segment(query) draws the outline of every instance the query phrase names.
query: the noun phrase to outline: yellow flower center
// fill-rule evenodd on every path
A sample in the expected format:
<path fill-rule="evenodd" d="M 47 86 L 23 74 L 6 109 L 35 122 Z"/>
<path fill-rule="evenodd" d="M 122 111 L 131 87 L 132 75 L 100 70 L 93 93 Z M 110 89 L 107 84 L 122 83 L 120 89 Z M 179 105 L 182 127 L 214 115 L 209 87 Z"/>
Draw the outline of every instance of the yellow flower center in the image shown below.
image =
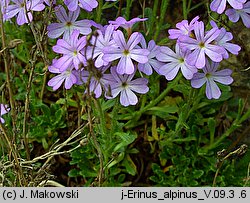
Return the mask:
<path fill-rule="evenodd" d="M 67 22 L 66 25 L 67 26 L 69 27 L 73 24 L 71 22 Z"/>
<path fill-rule="evenodd" d="M 204 48 L 205 47 L 205 43 L 204 42 L 200 42 L 199 45 L 200 48 Z"/>
<path fill-rule="evenodd" d="M 206 73 L 206 75 L 204 75 L 208 78 L 211 77 L 211 73 Z"/>
<path fill-rule="evenodd" d="M 179 58 L 179 62 L 182 63 L 184 62 L 184 58 Z"/>
<path fill-rule="evenodd" d="M 125 88 L 129 85 L 125 82 L 123 82 L 122 85 L 123 88 Z"/>
<path fill-rule="evenodd" d="M 129 55 L 129 51 L 128 50 L 124 50 L 123 53 L 125 56 Z"/>
<path fill-rule="evenodd" d="M 75 51 L 74 49 L 73 56 L 77 56 L 78 53 L 76 49 Z"/>

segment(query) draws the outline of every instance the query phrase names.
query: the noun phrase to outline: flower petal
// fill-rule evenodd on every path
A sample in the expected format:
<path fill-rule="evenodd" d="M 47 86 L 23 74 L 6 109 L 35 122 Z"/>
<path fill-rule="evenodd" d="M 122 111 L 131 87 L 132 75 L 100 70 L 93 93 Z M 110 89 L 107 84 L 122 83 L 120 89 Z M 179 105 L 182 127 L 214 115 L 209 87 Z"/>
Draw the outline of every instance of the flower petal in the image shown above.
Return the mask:
<path fill-rule="evenodd" d="M 230 69 L 226 69 L 218 71 L 214 73 L 213 73 L 212 77 L 214 81 L 216 81 L 222 84 L 228 85 L 232 83 L 233 81 L 233 79 L 230 75 L 232 74 L 232 70 Z"/>
<path fill-rule="evenodd" d="M 138 93 L 143 94 L 147 93 L 149 90 L 148 85 L 147 87 L 148 80 L 145 78 L 138 78 L 134 80 L 129 82 L 129 88 L 134 91 Z"/>
<path fill-rule="evenodd" d="M 66 30 L 64 24 L 60 23 L 53 23 L 47 26 L 49 27 L 47 27 L 48 33 L 48 37 L 51 38 L 55 38 L 53 39 L 60 37 L 65 31 Z"/>
<path fill-rule="evenodd" d="M 64 7 L 60 5 L 55 8 L 55 12 L 57 19 L 58 19 L 62 22 L 66 22 L 70 21 L 65 9 L 64 8 Z"/>
<path fill-rule="evenodd" d="M 132 34 L 129 39 L 127 43 L 127 45 L 129 49 L 130 50 L 131 50 L 141 41 L 142 35 L 138 32 L 136 32 Z"/>
<path fill-rule="evenodd" d="M 125 56 L 121 57 L 121 58 L 117 66 L 117 73 L 120 74 L 132 74 L 134 71 L 134 65 L 130 57 L 123 57 Z"/>
<path fill-rule="evenodd" d="M 147 63 L 148 61 L 148 56 L 150 52 L 146 49 L 134 49 L 129 52 L 131 53 L 130 56 L 131 58 L 136 61 L 140 63 Z"/>
<path fill-rule="evenodd" d="M 215 82 L 211 79 L 207 79 L 206 90 L 206 95 L 208 99 L 213 99 L 211 98 L 218 99 L 220 97 L 221 93 L 220 89 L 219 88 Z"/>
<path fill-rule="evenodd" d="M 189 65 L 195 66 L 199 69 L 203 68 L 205 65 L 205 53 L 204 49 L 200 49 L 198 48 L 196 49 L 188 55 L 187 59 L 186 60 Z"/>
<path fill-rule="evenodd" d="M 210 45 L 210 44 L 206 46 L 205 51 L 205 52 L 211 60 L 215 62 L 219 62 L 222 61 L 223 57 L 223 56 L 221 55 L 225 53 L 225 49 L 222 47 L 215 45 Z"/>
<path fill-rule="evenodd" d="M 138 101 L 138 99 L 136 95 L 129 89 L 126 89 L 122 91 L 120 97 L 120 102 L 123 106 L 136 105 Z"/>
<path fill-rule="evenodd" d="M 173 80 L 176 76 L 180 68 L 180 64 L 178 63 L 172 62 L 170 63 L 169 63 L 163 66 L 159 69 L 159 72 L 160 74 L 165 76 L 167 80 Z"/>
<path fill-rule="evenodd" d="M 194 88 L 199 88 L 205 84 L 206 82 L 205 74 L 203 73 L 195 73 L 193 76 L 193 77 L 191 81 L 191 86 Z"/>

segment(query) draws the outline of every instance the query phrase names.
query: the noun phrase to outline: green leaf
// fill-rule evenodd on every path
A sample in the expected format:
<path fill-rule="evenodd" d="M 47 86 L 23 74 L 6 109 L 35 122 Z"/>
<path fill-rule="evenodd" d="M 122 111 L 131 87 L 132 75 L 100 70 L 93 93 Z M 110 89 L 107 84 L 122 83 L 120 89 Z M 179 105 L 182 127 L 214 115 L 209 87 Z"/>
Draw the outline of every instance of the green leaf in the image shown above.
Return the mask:
<path fill-rule="evenodd" d="M 125 181 L 126 175 L 124 174 L 120 174 L 118 178 L 118 182 L 121 183 L 123 183 Z"/>
<path fill-rule="evenodd" d="M 116 159 L 111 162 L 107 167 L 110 168 L 120 162 L 124 159 L 125 153 L 123 152 L 121 152 Z"/>
<path fill-rule="evenodd" d="M 102 6 L 102 10 L 103 10 L 114 7 L 117 2 L 112 2 L 114 3 L 108 2 L 104 2 L 106 3 Z"/>
<path fill-rule="evenodd" d="M 161 39 L 157 44 L 160 46 L 166 45 L 170 40 L 168 40 L 170 39 L 166 37 L 166 38 Z"/>
<path fill-rule="evenodd" d="M 113 100 L 109 100 L 104 102 L 102 102 L 101 106 L 102 104 L 102 110 L 105 111 L 113 107 L 116 101 L 115 99 L 111 99 Z"/>
<path fill-rule="evenodd" d="M 177 112 L 178 111 L 178 107 L 175 105 L 165 105 L 163 106 L 158 106 L 150 108 L 147 112 L 147 114 L 159 116 L 161 118 L 165 118 L 169 115 L 167 114 L 173 114 Z"/>
<path fill-rule="evenodd" d="M 115 147 L 113 151 L 115 152 L 121 150 L 126 146 L 127 146 L 133 142 L 134 142 L 134 141 L 137 137 L 137 135 L 128 133 L 121 132 L 117 132 L 116 134 L 115 132 L 115 135 L 120 137 L 122 141 Z"/>
<path fill-rule="evenodd" d="M 214 141 L 215 130 L 216 126 L 216 122 L 214 118 L 209 118 L 208 120 L 208 124 L 210 135 L 210 143 L 211 145 Z"/>
<path fill-rule="evenodd" d="M 79 170 L 75 169 L 71 169 L 68 173 L 68 176 L 71 177 L 75 177 L 79 176 Z"/>
<path fill-rule="evenodd" d="M 72 99 L 68 98 L 67 99 L 63 98 L 61 98 L 55 102 L 57 103 L 55 104 L 66 104 L 67 102 L 67 105 L 74 107 L 78 107 L 78 105 L 76 101 Z"/>
<path fill-rule="evenodd" d="M 193 173 L 193 177 L 196 179 L 201 178 L 199 177 L 203 177 L 201 176 L 205 173 L 204 172 L 203 170 L 194 170 Z"/>
<path fill-rule="evenodd" d="M 129 155 L 126 155 L 126 156 L 122 164 L 124 167 L 125 165 L 126 170 L 130 175 L 135 176 L 137 172 L 137 168 L 136 166 Z"/>
<path fill-rule="evenodd" d="M 182 83 L 184 84 L 178 84 L 173 87 L 173 90 L 181 93 L 186 96 L 188 96 L 190 93 L 191 88 L 190 85 L 189 85 Z"/>
<path fill-rule="evenodd" d="M 44 149 L 48 149 L 48 147 L 49 147 L 47 142 L 45 138 L 42 138 L 42 145 Z"/>

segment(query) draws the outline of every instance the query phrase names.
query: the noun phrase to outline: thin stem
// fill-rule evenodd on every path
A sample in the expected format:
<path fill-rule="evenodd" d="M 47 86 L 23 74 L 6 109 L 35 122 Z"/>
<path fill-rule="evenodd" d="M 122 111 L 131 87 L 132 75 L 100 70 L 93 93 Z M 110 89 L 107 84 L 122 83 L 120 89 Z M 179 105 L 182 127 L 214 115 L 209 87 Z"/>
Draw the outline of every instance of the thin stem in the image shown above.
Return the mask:
<path fill-rule="evenodd" d="M 115 132 L 117 125 L 117 120 L 116 120 L 118 112 L 118 102 L 116 97 L 115 99 L 115 103 L 112 110 L 111 115 L 112 115 L 111 120 L 112 118 L 111 122 L 111 126 L 110 135 L 111 137 Z"/>
<path fill-rule="evenodd" d="M 47 50 L 47 46 L 48 42 L 47 44 L 48 39 L 46 34 L 47 30 L 47 26 L 49 22 L 49 21 L 51 18 L 52 10 L 52 6 L 50 6 L 49 9 L 48 13 L 45 17 L 44 19 L 45 21 L 43 29 L 41 36 L 41 41 L 45 43 L 41 43 L 44 45 L 44 50 Z M 45 91 L 47 78 L 47 74 L 49 61 L 48 60 L 47 52 L 45 52 L 47 51 L 43 52 L 44 60 L 46 69 L 44 74 L 43 81 L 42 89 L 40 95 L 40 99 L 43 100 L 43 96 Z M 52 1 L 54 0 L 50 0 L 51 5 L 52 3 Z"/>
<path fill-rule="evenodd" d="M 91 100 L 92 100 L 90 92 L 89 87 L 87 87 L 87 114 L 89 123 L 89 127 L 90 135 L 93 141 L 94 145 L 95 149 L 96 148 L 100 164 L 99 175 L 98 182 L 98 186 L 102 186 L 101 185 L 103 178 L 103 156 L 102 151 L 100 145 L 97 140 L 97 138 L 94 132 L 92 119 L 91 104 Z"/>
<path fill-rule="evenodd" d="M 175 81 L 170 82 L 166 89 L 154 100 L 152 101 L 147 105 L 139 111 L 139 113 L 143 113 L 152 107 L 154 107 L 156 105 L 165 98 L 165 97 L 176 84 L 178 83 L 182 76 L 181 74 L 177 74 L 179 75 L 173 80 Z"/>
<path fill-rule="evenodd" d="M 129 20 L 130 18 L 130 11 L 133 1 L 134 0 L 127 0 L 127 2 L 125 12 L 126 19 Z"/>
<path fill-rule="evenodd" d="M 102 109 L 101 104 L 99 100 L 100 99 L 96 99 L 94 98 L 95 105 L 99 115 L 100 124 L 101 128 L 100 127 L 101 131 L 101 134 L 104 136 L 106 136 L 107 132 L 106 123 L 106 121 L 103 110 Z"/>
<path fill-rule="evenodd" d="M 196 9 L 206 2 L 208 1 L 206 0 L 204 1 L 203 1 L 199 3 L 198 3 L 191 8 L 187 10 L 189 11 L 186 12 L 190 13 L 191 11 Z"/>
<path fill-rule="evenodd" d="M 20 173 L 16 173 L 18 174 L 18 178 L 19 180 L 20 186 L 23 186 L 22 181 L 24 184 L 24 186 L 27 186 L 26 179 L 25 179 L 23 174 L 22 169 L 20 166 L 20 164 L 18 158 L 17 151 L 15 147 L 11 141 L 10 141 L 8 136 L 6 132 L 1 123 L 0 121 L 0 134 L 2 134 L 3 135 L 5 140 L 6 140 L 11 153 L 12 154 L 15 161 L 15 164 L 19 172 Z"/>
<path fill-rule="evenodd" d="M 119 6 L 117 14 L 116 18 L 117 16 L 118 18 L 121 14 L 122 8 L 123 0 L 120 0 L 119 2 Z"/>
<path fill-rule="evenodd" d="M 90 137 L 88 138 L 92 138 L 95 149 L 96 147 L 98 157 L 99 159 L 100 166 L 99 173 L 98 182 L 98 186 L 101 186 L 103 179 L 104 170 L 103 169 L 104 164 L 103 163 L 103 155 L 102 150 L 99 143 L 98 144 L 97 138 L 94 132 L 93 126 L 92 115 L 92 105 L 91 107 L 92 99 L 92 95 L 90 89 L 90 85 L 91 79 L 93 75 L 92 67 L 94 67 L 94 61 L 90 59 L 89 61 L 88 59 L 88 65 L 86 68 L 89 73 L 89 75 L 86 84 L 87 91 L 86 94 L 86 101 L 87 113 L 89 124 L 89 131 Z M 94 50 L 93 48 L 92 53 L 92 57 L 90 58 L 93 58 Z M 95 40 L 94 46 L 95 48 L 97 36 Z M 85 57 L 86 55 L 86 49 L 85 51 Z"/>
<path fill-rule="evenodd" d="M 157 41 L 157 39 L 161 30 L 164 20 L 166 16 L 165 17 L 166 12 L 169 2 L 169 0 L 164 0 L 163 2 L 162 0 L 160 14 L 160 18 L 159 23 L 156 29 L 155 35 L 154 36 L 154 40 Z"/>
<path fill-rule="evenodd" d="M 216 180 L 220 170 L 225 160 L 226 160 L 230 157 L 236 155 L 240 156 L 241 155 L 245 153 L 246 153 L 247 147 L 248 146 L 244 144 L 242 145 L 238 148 L 235 150 L 231 152 L 230 152 L 222 158 L 220 157 L 218 160 L 217 168 L 216 173 L 214 177 L 213 184 L 212 186 L 215 187 L 216 185 Z"/>
<path fill-rule="evenodd" d="M 27 125 L 27 121 L 29 113 L 30 94 L 32 81 L 33 80 L 33 76 L 35 67 L 36 56 L 36 52 L 35 50 L 34 57 L 31 62 L 31 69 L 27 86 L 27 89 L 25 103 L 24 115 L 23 124 L 23 135 L 25 146 L 26 151 L 27 155 L 27 159 L 30 160 L 30 151 L 28 145 L 28 139 L 26 131 L 27 131 L 26 127 Z"/>
<path fill-rule="evenodd" d="M 183 18 L 186 19 L 187 19 L 188 12 L 187 9 L 187 1 L 185 0 L 183 0 L 183 5 L 182 3 L 183 9 Z"/>
<path fill-rule="evenodd" d="M 98 7 L 96 13 L 97 11 L 97 16 L 95 20 L 97 23 L 100 23 L 102 14 L 103 0 L 99 0 L 98 3 Z"/>
<path fill-rule="evenodd" d="M 24 0 L 25 6 L 24 5 L 25 10 L 25 14 L 30 26 L 29 26 L 30 28 L 36 43 L 36 49 L 33 55 L 33 57 L 30 64 L 31 64 L 31 69 L 27 86 L 26 98 L 25 103 L 25 107 L 23 123 L 23 135 L 28 161 L 30 158 L 30 151 L 28 145 L 28 140 L 26 131 L 27 131 L 26 127 L 27 123 L 29 109 L 30 97 L 31 86 L 33 78 L 35 67 L 35 63 L 37 59 L 38 49 L 40 52 L 42 57 L 45 64 L 47 64 L 47 58 L 46 58 L 42 47 L 41 42 L 38 38 L 38 37 L 40 33 L 37 33 L 34 26 L 33 22 L 30 21 L 27 13 L 26 0 Z"/>
<path fill-rule="evenodd" d="M 3 21 L 3 17 L 1 9 L 0 10 L 0 23 L 1 35 L 3 51 L 3 57 L 5 69 L 6 77 L 7 86 L 9 94 L 9 97 L 11 109 L 12 122 L 13 130 L 13 139 L 15 142 L 16 128 L 16 112 L 14 99 L 11 85 L 10 72 L 11 68 L 8 62 L 8 56 L 6 46 L 5 34 L 4 29 Z"/>
<path fill-rule="evenodd" d="M 250 117 L 250 109 L 248 109 L 248 111 L 243 115 L 239 121 L 234 121 L 230 127 L 230 128 L 227 129 L 225 133 L 223 133 L 223 135 L 218 138 L 212 145 L 206 146 L 203 148 L 201 148 L 203 149 L 201 150 L 205 152 L 215 148 L 226 138 L 239 127 L 240 127 L 242 122 L 243 122 Z"/>
<path fill-rule="evenodd" d="M 44 92 L 46 87 L 47 75 L 47 71 L 48 67 L 46 65 L 46 70 L 43 77 L 43 81 L 42 88 L 40 94 L 40 99 L 43 100 Z"/>
<path fill-rule="evenodd" d="M 80 127 L 81 123 L 81 107 L 79 95 L 77 93 L 77 98 L 76 96 L 77 100 L 76 98 L 78 109 L 78 120 L 77 118 L 78 122 L 77 121 L 78 124 L 78 129 Z"/>
<path fill-rule="evenodd" d="M 188 12 L 190 12 L 190 8 L 191 6 L 192 0 L 189 0 L 188 3 L 188 9 L 187 7 Z"/>
<path fill-rule="evenodd" d="M 157 13 L 159 2 L 159 0 L 155 0 L 154 2 L 152 16 L 149 22 L 150 22 L 148 31 L 146 35 L 149 33 L 151 34 L 151 31 L 153 36 L 153 34 L 155 23 L 157 18 L 155 17 L 157 17 Z"/>
<path fill-rule="evenodd" d="M 179 75 L 173 80 L 175 81 L 170 82 L 166 89 L 155 99 L 149 103 L 149 104 L 142 108 L 138 111 L 133 114 L 132 119 L 125 124 L 126 127 L 130 126 L 131 124 L 133 125 L 136 119 L 137 121 L 141 116 L 141 115 L 152 107 L 156 106 L 160 101 L 162 101 L 171 90 L 179 81 L 182 76 L 181 74 L 177 74 Z"/>

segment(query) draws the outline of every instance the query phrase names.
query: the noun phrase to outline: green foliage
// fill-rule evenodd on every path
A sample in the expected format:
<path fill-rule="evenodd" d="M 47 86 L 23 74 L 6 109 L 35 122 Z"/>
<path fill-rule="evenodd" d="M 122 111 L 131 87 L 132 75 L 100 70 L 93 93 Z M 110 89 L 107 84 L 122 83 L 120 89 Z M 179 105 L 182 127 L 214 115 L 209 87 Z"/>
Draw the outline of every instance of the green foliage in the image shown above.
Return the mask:
<path fill-rule="evenodd" d="M 28 135 L 30 141 L 36 141 L 42 143 L 43 147 L 47 150 L 49 146 L 53 144 L 58 136 L 58 130 L 66 127 L 65 118 L 64 119 L 65 114 L 63 110 L 60 105 L 55 104 L 51 104 L 51 106 L 50 107 L 45 104 L 41 103 L 43 102 L 38 102 L 37 104 L 33 103 L 31 107 L 31 112 L 35 114 L 32 116 L 32 120 L 29 124 L 30 131 Z"/>
<path fill-rule="evenodd" d="M 57 55 L 52 51 L 51 47 L 56 44 L 56 39 L 48 39 L 46 35 L 46 24 L 57 21 L 53 9 L 46 7 L 45 12 L 34 12 L 34 22 L 35 36 L 29 23 L 19 27 L 14 21 L 8 21 L 4 23 L 4 27 L 10 71 L 10 79 L 15 107 L 16 118 L 12 117 L 12 112 L 3 116 L 6 122 L 2 125 L 7 137 L 2 136 L 2 129 L 0 138 L 1 172 L 0 183 L 5 186 L 16 186 L 33 184 L 37 187 L 42 181 L 53 179 L 67 186 L 162 186 L 166 187 L 215 186 L 250 186 L 249 175 L 250 150 L 241 154 L 233 153 L 229 158 L 225 156 L 238 149 L 243 142 L 250 115 L 249 104 L 246 100 L 234 94 L 229 86 L 219 84 L 222 94 L 220 98 L 215 100 L 210 100 L 205 97 L 205 87 L 198 89 L 191 88 L 190 81 L 184 79 L 180 73 L 173 81 L 168 81 L 162 76 L 154 72 L 152 76 L 148 77 L 150 90 L 147 94 L 140 96 L 138 104 L 134 106 L 124 107 L 120 105 L 118 99 L 108 100 L 104 97 L 96 99 L 91 95 L 86 94 L 86 85 L 80 86 L 73 86 L 69 91 L 61 87 L 56 92 L 46 85 L 51 76 L 47 73 L 48 66 Z M 173 8 L 179 1 L 172 5 L 172 1 L 138 1 L 128 0 L 112 2 L 99 1 L 99 6 L 91 12 L 81 12 L 79 19 L 92 19 L 103 25 L 119 15 L 129 20 L 133 17 L 149 18 L 145 21 L 134 25 L 133 30 L 141 32 L 147 41 L 154 39 L 158 45 L 166 45 L 170 47 L 174 44 L 167 36 L 168 29 L 174 27 L 178 20 L 185 18 L 191 18 L 191 14 L 198 9 L 205 9 L 206 0 L 196 3 L 192 1 L 182 1 L 182 7 Z M 3 48 L 1 38 L 0 85 L 0 103 L 10 104 L 10 98 L 2 55 Z M 14 159 L 10 157 L 16 153 L 20 163 L 11 165 Z M 208 15 L 222 21 L 226 16 Z M 217 155 L 222 151 L 227 151 L 226 155 L 222 158 Z M 206 19 L 208 14 L 202 14 L 201 18 Z M 36 36 L 41 44 L 37 44 L 35 37 Z M 178 16 L 181 10 L 184 16 Z M 9 147 L 9 143 L 13 143 L 13 148 Z M 27 183 L 21 182 L 27 178 Z"/>

